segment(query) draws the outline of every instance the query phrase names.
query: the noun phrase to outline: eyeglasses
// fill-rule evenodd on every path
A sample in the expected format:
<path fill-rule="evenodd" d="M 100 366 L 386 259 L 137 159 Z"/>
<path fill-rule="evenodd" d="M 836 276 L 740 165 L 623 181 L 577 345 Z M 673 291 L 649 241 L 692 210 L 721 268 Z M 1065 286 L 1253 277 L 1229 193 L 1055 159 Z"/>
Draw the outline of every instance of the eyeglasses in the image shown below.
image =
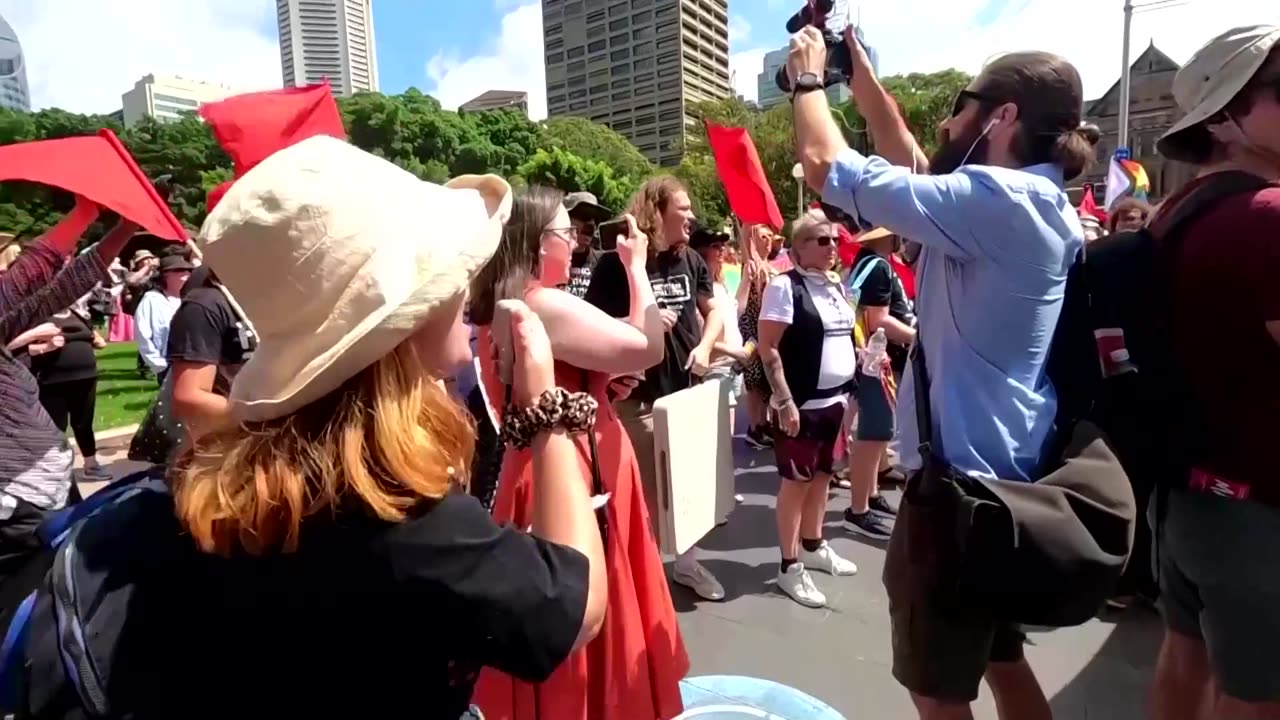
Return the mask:
<path fill-rule="evenodd" d="M 995 98 L 982 93 L 965 89 L 960 91 L 957 95 L 953 103 L 951 114 L 952 118 L 956 117 L 962 113 L 966 105 L 966 101 L 971 100 L 990 104 L 996 102 Z"/>
<path fill-rule="evenodd" d="M 543 231 L 544 234 L 551 234 L 556 235 L 570 242 L 577 242 L 579 235 L 578 227 L 573 226 L 562 228 L 548 228 Z"/>
<path fill-rule="evenodd" d="M 814 236 L 807 239 L 822 247 L 827 247 L 837 243 L 837 238 L 832 236 L 822 235 L 818 236 Z"/>

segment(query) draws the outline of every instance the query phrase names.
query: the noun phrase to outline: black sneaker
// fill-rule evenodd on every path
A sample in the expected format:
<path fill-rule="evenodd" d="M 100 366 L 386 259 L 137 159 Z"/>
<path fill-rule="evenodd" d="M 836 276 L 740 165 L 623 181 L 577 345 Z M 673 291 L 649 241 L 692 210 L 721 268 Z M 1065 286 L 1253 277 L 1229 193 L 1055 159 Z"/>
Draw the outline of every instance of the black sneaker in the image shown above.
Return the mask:
<path fill-rule="evenodd" d="M 898 509 L 881 495 L 877 495 L 870 498 L 869 503 L 869 512 L 882 518 L 888 520 L 895 519 L 898 513 Z"/>
<path fill-rule="evenodd" d="M 907 478 L 902 472 L 894 468 L 890 468 L 883 471 L 878 474 L 878 483 L 883 486 L 886 485 L 901 486 L 906 484 Z"/>
<path fill-rule="evenodd" d="M 844 526 L 846 530 L 856 533 L 875 540 L 886 541 L 890 538 L 892 527 L 882 518 L 871 512 L 860 514 L 855 514 L 847 507 L 844 512 Z"/>
<path fill-rule="evenodd" d="M 766 428 L 757 425 L 757 427 L 749 428 L 746 434 L 746 442 L 749 447 L 757 450 L 772 449 L 774 445 L 773 439 Z"/>

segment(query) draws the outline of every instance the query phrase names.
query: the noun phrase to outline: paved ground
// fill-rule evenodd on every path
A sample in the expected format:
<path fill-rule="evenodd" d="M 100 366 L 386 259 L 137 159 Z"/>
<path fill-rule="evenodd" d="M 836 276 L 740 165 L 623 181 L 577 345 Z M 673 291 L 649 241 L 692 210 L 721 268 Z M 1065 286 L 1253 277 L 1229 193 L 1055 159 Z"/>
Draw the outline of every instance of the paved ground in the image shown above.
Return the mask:
<path fill-rule="evenodd" d="M 704 540 L 702 558 L 726 587 L 727 599 L 721 603 L 702 602 L 683 588 L 674 585 L 674 598 L 692 665 L 691 675 L 736 674 L 767 678 L 798 688 L 833 706 L 850 720 L 911 718 L 914 714 L 906 694 L 891 677 L 886 598 L 880 579 L 883 563 L 883 547 L 851 536 L 840 528 L 840 514 L 847 503 L 847 491 L 833 491 L 828 514 L 828 537 L 839 552 L 859 564 L 859 575 L 838 579 L 815 573 L 815 580 L 830 600 L 828 609 L 814 610 L 801 607 L 775 589 L 778 556 L 773 511 L 777 481 L 771 453 L 751 451 L 739 443 L 737 482 L 745 501 L 732 515 L 729 523 Z M 1146 716 L 1144 698 L 1160 633 L 1159 620 L 1151 611 L 1133 610 L 1121 615 L 1106 616 L 1074 629 L 1032 634 L 1027 653 L 1048 694 L 1058 720 L 1131 720 Z M 118 477 L 142 467 L 123 458 L 128 438 L 101 443 L 100 455 Z M 978 718 L 995 718 L 994 707 L 986 690 L 977 708 Z"/>
<path fill-rule="evenodd" d="M 829 607 L 818 611 L 797 605 L 775 588 L 778 558 L 773 510 L 777 481 L 771 453 L 752 451 L 738 444 L 737 488 L 746 497 L 727 524 L 703 541 L 703 560 L 725 585 L 726 602 L 706 603 L 678 585 L 673 592 L 694 675 L 737 674 L 766 678 L 793 686 L 833 706 L 850 720 L 915 717 L 909 699 L 890 674 L 891 659 L 886 597 L 880 580 L 884 547 L 843 531 L 839 517 L 848 501 L 847 491 L 833 490 L 828 512 L 828 538 L 840 553 L 858 563 L 859 575 L 839 579 L 815 573 L 815 581 L 828 597 Z M 1131 610 L 1124 614 L 1099 618 L 1079 628 L 1032 634 L 1027 653 L 1044 686 L 1058 720 L 1131 720 L 1146 716 L 1145 695 L 1160 634 L 1159 618 L 1149 610 Z M 980 718 L 995 718 L 994 706 L 985 687 L 975 715 Z"/>

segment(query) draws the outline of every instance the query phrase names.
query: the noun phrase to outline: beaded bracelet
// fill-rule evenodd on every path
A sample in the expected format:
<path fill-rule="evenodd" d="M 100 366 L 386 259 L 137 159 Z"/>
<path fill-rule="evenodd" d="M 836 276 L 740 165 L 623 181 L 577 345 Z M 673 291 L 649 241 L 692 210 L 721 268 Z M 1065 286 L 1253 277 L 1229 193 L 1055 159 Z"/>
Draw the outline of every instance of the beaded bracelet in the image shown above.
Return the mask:
<path fill-rule="evenodd" d="M 542 393 L 534 405 L 521 408 L 509 404 L 503 416 L 501 434 L 504 442 L 519 449 L 528 448 L 539 433 L 561 426 L 570 433 L 585 432 L 594 426 L 598 406 L 596 400 L 587 393 L 572 393 L 557 387 Z"/>

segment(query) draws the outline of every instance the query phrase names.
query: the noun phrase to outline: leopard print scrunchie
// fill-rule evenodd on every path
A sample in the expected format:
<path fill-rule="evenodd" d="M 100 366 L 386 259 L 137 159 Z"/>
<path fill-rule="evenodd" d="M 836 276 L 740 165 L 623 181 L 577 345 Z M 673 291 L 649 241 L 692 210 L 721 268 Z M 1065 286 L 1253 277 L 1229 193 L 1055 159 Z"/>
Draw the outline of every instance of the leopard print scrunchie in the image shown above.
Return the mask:
<path fill-rule="evenodd" d="M 528 448 L 539 433 L 561 426 L 571 434 L 585 432 L 594 426 L 598 406 L 596 400 L 587 393 L 572 393 L 557 387 L 542 393 L 535 404 L 529 407 L 519 408 L 514 405 L 508 405 L 503 415 L 501 435 L 506 444 L 519 449 Z"/>

